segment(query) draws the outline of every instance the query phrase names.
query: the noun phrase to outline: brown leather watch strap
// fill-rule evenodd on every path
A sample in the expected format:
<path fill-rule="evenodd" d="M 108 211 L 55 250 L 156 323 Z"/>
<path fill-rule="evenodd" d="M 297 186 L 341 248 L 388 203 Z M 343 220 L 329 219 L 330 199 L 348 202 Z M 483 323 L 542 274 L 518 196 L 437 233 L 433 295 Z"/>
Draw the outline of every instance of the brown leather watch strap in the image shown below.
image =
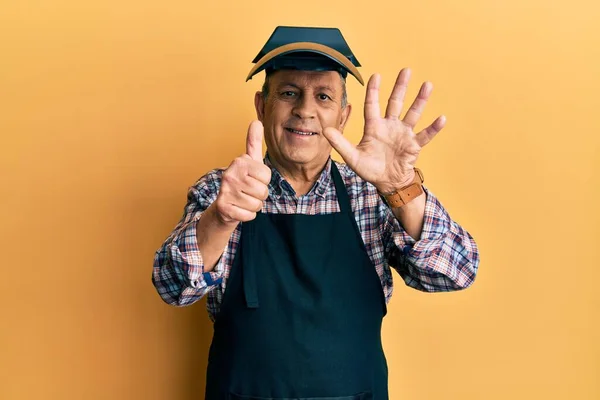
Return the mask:
<path fill-rule="evenodd" d="M 403 206 L 417 197 L 424 193 L 422 185 L 424 181 L 423 175 L 420 169 L 414 167 L 415 173 L 415 178 L 411 184 L 395 191 L 395 192 L 388 194 L 382 194 L 386 201 L 389 206 L 395 208 Z"/>

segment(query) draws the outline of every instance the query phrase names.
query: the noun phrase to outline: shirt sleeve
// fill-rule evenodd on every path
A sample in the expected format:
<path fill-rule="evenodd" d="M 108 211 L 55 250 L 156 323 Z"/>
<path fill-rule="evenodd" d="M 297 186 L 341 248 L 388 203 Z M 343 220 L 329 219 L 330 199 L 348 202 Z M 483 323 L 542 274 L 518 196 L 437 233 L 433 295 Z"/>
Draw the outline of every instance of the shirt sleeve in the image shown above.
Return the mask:
<path fill-rule="evenodd" d="M 210 272 L 204 272 L 204 263 L 198 247 L 196 232 L 196 226 L 203 213 L 216 198 L 220 187 L 221 170 L 214 170 L 204 176 L 193 186 L 188 190 L 187 201 L 182 218 L 155 254 L 153 268 L 152 281 L 158 293 L 166 303 L 177 306 L 184 306 L 192 304 L 200 299 L 222 282 L 225 264 L 224 257 L 220 258 L 214 269 Z"/>
<path fill-rule="evenodd" d="M 451 219 L 448 213 L 434 195 L 425 187 L 426 202 L 423 228 L 420 240 L 416 241 L 403 229 L 389 207 L 382 200 L 380 206 L 380 217 L 384 219 L 382 236 L 389 265 L 395 268 L 408 286 L 422 291 L 431 292 L 460 290 L 469 287 L 474 281 L 479 263 L 479 254 L 477 246 L 471 235 L 456 222 Z"/>

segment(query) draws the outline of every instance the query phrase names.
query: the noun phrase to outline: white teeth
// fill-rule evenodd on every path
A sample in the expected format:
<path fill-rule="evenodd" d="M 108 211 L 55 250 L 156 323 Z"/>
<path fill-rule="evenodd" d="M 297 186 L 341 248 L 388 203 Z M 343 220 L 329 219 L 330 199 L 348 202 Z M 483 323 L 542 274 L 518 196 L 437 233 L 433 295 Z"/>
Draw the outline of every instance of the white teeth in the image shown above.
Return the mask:
<path fill-rule="evenodd" d="M 301 135 L 308 136 L 316 134 L 313 132 L 308 132 L 310 133 L 304 132 L 303 132 L 288 128 L 291 132 Z"/>

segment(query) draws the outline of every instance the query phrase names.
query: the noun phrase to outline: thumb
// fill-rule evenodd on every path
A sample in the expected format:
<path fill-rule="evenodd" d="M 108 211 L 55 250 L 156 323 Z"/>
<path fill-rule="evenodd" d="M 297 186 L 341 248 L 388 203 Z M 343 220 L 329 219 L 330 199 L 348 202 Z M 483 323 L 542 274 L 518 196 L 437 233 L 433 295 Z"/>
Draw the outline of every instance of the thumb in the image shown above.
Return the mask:
<path fill-rule="evenodd" d="M 246 152 L 252 159 L 256 161 L 263 162 L 262 148 L 262 144 L 264 133 L 264 127 L 260 121 L 256 120 L 251 123 L 248 130 L 246 146 Z"/>
<path fill-rule="evenodd" d="M 352 168 L 356 165 L 356 161 L 358 157 L 358 151 L 343 135 L 340 131 L 335 128 L 331 127 L 324 128 L 323 134 L 328 141 L 331 145 L 340 155 L 348 165 Z"/>

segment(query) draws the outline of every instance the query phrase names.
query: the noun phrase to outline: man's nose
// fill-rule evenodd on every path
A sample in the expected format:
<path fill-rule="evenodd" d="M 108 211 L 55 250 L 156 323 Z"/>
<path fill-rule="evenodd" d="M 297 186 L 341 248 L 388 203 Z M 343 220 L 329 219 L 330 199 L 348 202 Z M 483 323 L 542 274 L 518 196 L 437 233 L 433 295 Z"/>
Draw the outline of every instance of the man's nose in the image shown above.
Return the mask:
<path fill-rule="evenodd" d="M 316 117 L 316 103 L 314 99 L 310 96 L 303 95 L 299 97 L 293 110 L 293 114 L 297 117 L 303 119 L 310 119 Z"/>

